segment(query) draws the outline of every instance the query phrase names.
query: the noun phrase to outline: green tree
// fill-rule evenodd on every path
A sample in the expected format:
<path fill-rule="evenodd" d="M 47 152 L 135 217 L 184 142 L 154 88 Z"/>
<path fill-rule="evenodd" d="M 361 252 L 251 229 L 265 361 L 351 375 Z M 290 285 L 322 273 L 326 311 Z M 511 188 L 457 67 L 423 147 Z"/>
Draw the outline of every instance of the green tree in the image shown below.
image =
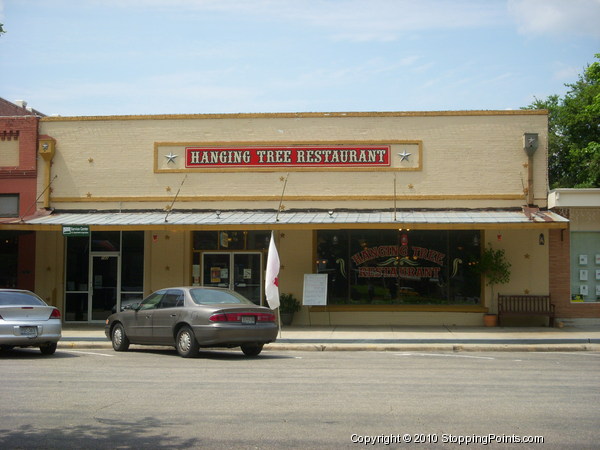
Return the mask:
<path fill-rule="evenodd" d="M 587 66 L 576 83 L 565 85 L 570 88 L 562 100 L 558 95 L 552 95 L 544 100 L 537 99 L 530 105 L 523 109 L 547 109 L 549 113 L 549 182 L 551 188 L 581 188 L 600 187 L 600 62 L 597 61 Z M 596 59 L 600 59 L 600 54 L 595 54 Z"/>
<path fill-rule="evenodd" d="M 5 24 L 0 23 L 0 35 L 6 32 L 5 31 L 3 28 L 3 25 Z"/>

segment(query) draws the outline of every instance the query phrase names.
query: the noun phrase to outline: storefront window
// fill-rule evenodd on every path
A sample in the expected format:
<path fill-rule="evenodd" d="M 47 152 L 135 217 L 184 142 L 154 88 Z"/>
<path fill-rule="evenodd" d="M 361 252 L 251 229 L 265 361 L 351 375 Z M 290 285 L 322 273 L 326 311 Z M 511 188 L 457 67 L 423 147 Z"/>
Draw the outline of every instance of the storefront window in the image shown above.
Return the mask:
<path fill-rule="evenodd" d="M 264 250 L 268 248 L 269 242 L 270 232 L 266 231 L 195 231 L 193 234 L 193 251 L 208 250 Z"/>
<path fill-rule="evenodd" d="M 18 236 L 17 232 L 9 231 L 2 231 L 0 234 L 0 288 L 13 288 L 17 287 L 18 250 Z"/>
<path fill-rule="evenodd" d="M 120 231 L 99 231 L 92 233 L 92 238 L 91 242 L 92 246 L 91 250 L 95 252 L 116 252 L 120 250 Z"/>
<path fill-rule="evenodd" d="M 66 291 L 73 292 L 88 291 L 89 263 L 89 237 L 70 237 L 66 239 Z"/>
<path fill-rule="evenodd" d="M 600 232 L 571 232 L 571 300 L 574 302 L 600 302 Z"/>
<path fill-rule="evenodd" d="M 143 279 L 144 253 L 144 232 L 122 232 L 122 239 L 121 268 L 121 293 L 139 292 L 141 296 L 143 292 Z"/>
<path fill-rule="evenodd" d="M 469 262 L 475 260 L 480 252 L 479 231 L 430 230 L 328 230 L 317 232 L 317 273 L 328 273 L 328 304 L 418 304 L 422 305 L 443 304 L 480 304 L 481 278 L 470 270 Z"/>
<path fill-rule="evenodd" d="M 101 231 L 91 233 L 90 237 L 66 237 L 66 252 L 65 275 L 66 286 L 64 315 L 66 321 L 95 321 L 104 319 L 120 305 L 141 300 L 143 296 L 144 250 L 144 231 Z"/>
<path fill-rule="evenodd" d="M 218 250 L 218 231 L 197 231 L 193 233 L 193 250 Z"/>

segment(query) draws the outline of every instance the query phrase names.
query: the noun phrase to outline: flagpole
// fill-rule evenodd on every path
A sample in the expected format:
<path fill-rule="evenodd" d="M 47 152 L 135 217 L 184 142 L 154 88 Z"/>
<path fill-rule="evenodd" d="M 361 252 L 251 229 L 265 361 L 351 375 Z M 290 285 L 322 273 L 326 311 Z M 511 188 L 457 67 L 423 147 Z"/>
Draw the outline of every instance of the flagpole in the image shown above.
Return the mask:
<path fill-rule="evenodd" d="M 278 307 L 277 310 L 278 319 L 279 337 L 280 339 L 282 336 L 282 329 L 281 324 L 280 311 L 280 307 Z"/>

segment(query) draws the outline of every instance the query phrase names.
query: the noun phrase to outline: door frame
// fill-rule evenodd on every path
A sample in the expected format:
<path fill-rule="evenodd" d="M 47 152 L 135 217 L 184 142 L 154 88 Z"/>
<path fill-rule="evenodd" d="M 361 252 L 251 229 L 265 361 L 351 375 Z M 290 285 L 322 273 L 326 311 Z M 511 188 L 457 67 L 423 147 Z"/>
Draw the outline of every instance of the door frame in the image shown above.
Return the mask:
<path fill-rule="evenodd" d="M 89 282 L 88 289 L 88 301 L 87 322 L 92 323 L 104 323 L 105 320 L 92 320 L 93 308 L 94 276 L 94 258 L 100 258 L 104 257 L 113 258 L 117 258 L 117 272 L 115 280 L 116 284 L 115 288 L 116 298 L 116 307 L 118 312 L 120 309 L 121 297 L 121 257 L 120 252 L 90 252 L 89 276 L 88 278 Z"/>
<path fill-rule="evenodd" d="M 227 288 L 231 290 L 235 291 L 235 284 L 234 263 L 236 255 L 258 255 L 260 259 L 259 265 L 260 267 L 260 274 L 259 281 L 260 285 L 259 290 L 260 294 L 259 305 L 262 305 L 264 296 L 263 252 L 259 251 L 227 251 L 212 250 L 208 251 L 204 251 L 200 252 L 200 286 L 206 286 L 204 277 L 205 271 L 205 255 L 227 255 L 229 258 L 228 277 Z"/>

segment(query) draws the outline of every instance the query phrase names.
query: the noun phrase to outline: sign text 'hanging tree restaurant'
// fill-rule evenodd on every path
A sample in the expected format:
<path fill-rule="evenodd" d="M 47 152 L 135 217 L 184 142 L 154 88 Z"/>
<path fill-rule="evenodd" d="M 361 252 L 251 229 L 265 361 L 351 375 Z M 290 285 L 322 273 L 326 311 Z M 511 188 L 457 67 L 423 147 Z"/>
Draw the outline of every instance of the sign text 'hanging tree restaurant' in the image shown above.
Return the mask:
<path fill-rule="evenodd" d="M 494 292 L 548 295 L 553 288 L 549 265 L 553 243 L 569 225 L 567 220 L 547 210 L 547 111 L 453 111 L 445 112 L 249 114 L 80 117 L 46 117 L 40 119 L 40 153 L 52 151 L 38 162 L 38 192 L 40 196 L 37 213 L 1 227 L 36 231 L 36 290 L 64 311 L 65 321 L 102 322 L 111 311 L 163 287 L 182 285 L 227 286 L 264 305 L 264 273 L 270 234 L 274 231 L 280 258 L 279 289 L 302 300 L 305 274 L 326 275 L 326 304 L 304 306 L 294 319 L 296 325 L 348 324 L 361 325 L 481 325 L 484 314 L 497 308 L 491 289 L 476 269 L 483 248 L 502 249 L 511 265 L 511 280 Z"/>

